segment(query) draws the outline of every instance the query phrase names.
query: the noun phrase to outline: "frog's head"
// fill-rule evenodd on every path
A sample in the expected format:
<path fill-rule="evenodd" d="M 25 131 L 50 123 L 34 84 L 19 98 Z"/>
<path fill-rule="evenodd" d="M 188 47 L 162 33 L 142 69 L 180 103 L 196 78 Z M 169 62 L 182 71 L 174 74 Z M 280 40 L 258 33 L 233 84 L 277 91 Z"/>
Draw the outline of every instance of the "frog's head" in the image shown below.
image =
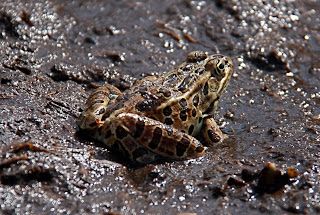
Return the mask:
<path fill-rule="evenodd" d="M 188 68 L 192 72 L 191 75 L 196 74 L 197 77 L 195 82 L 197 86 L 199 83 L 205 83 L 204 91 L 210 92 L 215 94 L 215 95 L 220 96 L 227 86 L 232 75 L 233 71 L 233 63 L 230 57 L 225 56 L 220 54 L 208 55 L 207 52 L 199 51 L 193 51 L 188 54 L 187 59 L 187 63 L 191 63 L 192 65 L 196 64 L 193 69 Z M 189 77 L 185 78 L 190 82 L 192 79 Z M 212 97 L 213 95 L 207 95 Z M 204 93 L 206 97 L 206 93 Z"/>
<path fill-rule="evenodd" d="M 210 55 L 205 58 L 202 63 L 203 74 L 200 77 L 202 83 L 203 83 L 202 88 L 200 88 L 200 101 L 201 106 L 200 108 L 204 114 L 213 114 L 217 107 L 219 99 L 220 99 L 223 92 L 226 88 L 229 82 L 233 72 L 233 63 L 230 57 L 225 56 L 220 54 L 216 54 L 214 55 Z"/>
<path fill-rule="evenodd" d="M 230 57 L 225 56 L 217 54 L 218 55 L 214 55 L 208 56 L 207 61 L 205 65 L 205 71 L 210 72 L 210 76 L 207 83 L 208 83 L 208 87 L 209 91 L 214 92 L 219 96 L 221 95 L 226 88 L 233 73 L 233 63 Z"/>

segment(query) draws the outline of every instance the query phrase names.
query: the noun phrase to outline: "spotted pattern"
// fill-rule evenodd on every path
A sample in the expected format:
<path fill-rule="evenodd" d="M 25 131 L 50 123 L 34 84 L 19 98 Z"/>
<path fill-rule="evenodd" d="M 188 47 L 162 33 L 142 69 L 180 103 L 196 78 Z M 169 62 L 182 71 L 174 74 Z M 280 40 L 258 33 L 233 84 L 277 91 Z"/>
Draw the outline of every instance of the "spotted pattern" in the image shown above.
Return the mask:
<path fill-rule="evenodd" d="M 205 69 L 203 68 L 199 68 L 194 72 L 198 74 L 198 75 L 202 75 L 205 71 Z"/>
<path fill-rule="evenodd" d="M 95 113 L 96 115 L 100 115 L 104 113 L 105 113 L 106 109 L 104 108 L 100 108 L 102 109 L 98 109 Z"/>
<path fill-rule="evenodd" d="M 207 82 L 206 82 L 203 88 L 203 93 L 205 96 L 209 94 L 208 93 L 209 87 Z"/>
<path fill-rule="evenodd" d="M 200 99 L 198 94 L 196 94 L 193 98 L 193 105 L 196 107 L 198 107 Z"/>
<path fill-rule="evenodd" d="M 209 129 L 207 132 L 207 134 L 211 142 L 215 142 L 216 143 L 220 141 L 221 139 L 221 137 L 217 135 L 214 131 Z"/>
<path fill-rule="evenodd" d="M 170 106 L 168 106 L 163 109 L 163 114 L 166 116 L 170 116 L 172 114 L 172 110 Z"/>
<path fill-rule="evenodd" d="M 186 121 L 188 117 L 187 115 L 187 111 L 186 110 L 182 110 L 180 113 L 180 115 L 179 115 L 181 120 L 184 121 Z"/>
<path fill-rule="evenodd" d="M 104 100 L 100 99 L 98 99 L 94 101 L 95 104 L 104 103 Z"/>
<path fill-rule="evenodd" d="M 179 144 L 176 144 L 176 152 L 177 156 L 181 157 L 182 156 L 183 156 L 189 146 L 190 142 L 188 138 L 183 137 L 180 141 Z"/>
<path fill-rule="evenodd" d="M 126 137 L 128 134 L 128 133 L 122 126 L 118 126 L 116 129 L 116 136 L 118 139 L 122 139 Z"/>
<path fill-rule="evenodd" d="M 187 100 L 185 98 L 181 98 L 183 99 L 180 99 L 179 104 L 183 110 L 184 109 L 187 107 Z"/>
<path fill-rule="evenodd" d="M 196 117 L 197 116 L 197 112 L 196 109 L 192 109 L 192 117 Z"/>
<path fill-rule="evenodd" d="M 174 123 L 172 119 L 170 118 L 165 118 L 164 123 L 168 125 L 172 125 Z"/>
<path fill-rule="evenodd" d="M 188 130 L 188 134 L 192 135 L 190 134 L 192 134 L 194 129 L 194 125 L 190 125 Z"/>
<path fill-rule="evenodd" d="M 159 91 L 159 93 L 162 93 L 165 97 L 169 98 L 171 95 L 171 94 L 170 90 L 164 88 L 160 88 Z"/>
<path fill-rule="evenodd" d="M 142 121 L 139 120 L 135 125 L 136 129 L 135 127 L 135 132 L 133 136 L 133 137 L 137 138 L 141 136 L 144 130 L 145 124 L 145 123 L 146 122 Z"/>
<path fill-rule="evenodd" d="M 220 55 L 209 55 L 204 52 L 195 51 L 189 54 L 185 62 L 175 69 L 162 75 L 148 76 L 135 82 L 131 88 L 123 92 L 108 84 L 98 88 L 88 99 L 83 112 L 79 118 L 78 124 L 80 129 L 87 130 L 98 140 L 110 148 L 123 153 L 124 157 L 139 162 L 151 162 L 160 157 L 179 159 L 195 158 L 203 155 L 205 148 L 196 138 L 200 133 L 204 138 L 204 144 L 208 146 L 207 142 L 221 141 L 221 132 L 212 118 L 220 96 L 227 85 L 233 70 L 233 65 L 230 58 Z"/>
<path fill-rule="evenodd" d="M 148 146 L 152 149 L 156 149 L 158 146 L 161 140 L 162 134 L 162 129 L 158 127 L 156 127 L 153 132 L 153 136 L 151 141 L 150 142 Z"/>
<path fill-rule="evenodd" d="M 197 146 L 199 147 L 196 147 L 195 151 L 199 153 L 203 152 L 205 149 L 205 148 L 201 146 Z"/>
<path fill-rule="evenodd" d="M 152 110 L 157 106 L 157 101 L 153 99 L 148 99 L 141 101 L 136 104 L 135 108 L 139 111 L 144 112 Z"/>
<path fill-rule="evenodd" d="M 190 75 L 186 77 L 178 87 L 178 90 L 182 92 L 186 92 L 190 86 L 192 84 L 189 84 L 193 81 L 194 77 L 191 75 Z"/>

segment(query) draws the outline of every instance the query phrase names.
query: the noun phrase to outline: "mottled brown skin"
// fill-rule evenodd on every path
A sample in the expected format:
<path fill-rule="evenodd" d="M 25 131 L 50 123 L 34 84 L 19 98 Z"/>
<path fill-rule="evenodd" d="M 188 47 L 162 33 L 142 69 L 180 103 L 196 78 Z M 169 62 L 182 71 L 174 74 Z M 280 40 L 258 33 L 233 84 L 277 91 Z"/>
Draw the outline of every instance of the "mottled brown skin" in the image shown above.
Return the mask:
<path fill-rule="evenodd" d="M 92 130 L 96 139 L 102 142 L 111 148 L 117 148 L 132 160 L 142 163 L 149 163 L 160 157 L 175 159 L 185 159 L 194 158 L 204 155 L 205 147 L 194 137 L 201 133 L 204 138 L 206 146 L 222 140 L 224 136 L 215 122 L 213 118 L 214 111 L 216 110 L 219 98 L 225 89 L 232 75 L 233 69 L 233 64 L 230 58 L 219 54 L 209 56 L 203 51 L 190 52 L 185 62 L 172 71 L 156 76 L 149 76 L 135 82 L 131 88 L 122 93 L 112 85 L 107 84 L 97 89 L 89 98 L 86 104 L 86 108 L 79 118 L 79 128 L 87 130 Z"/>

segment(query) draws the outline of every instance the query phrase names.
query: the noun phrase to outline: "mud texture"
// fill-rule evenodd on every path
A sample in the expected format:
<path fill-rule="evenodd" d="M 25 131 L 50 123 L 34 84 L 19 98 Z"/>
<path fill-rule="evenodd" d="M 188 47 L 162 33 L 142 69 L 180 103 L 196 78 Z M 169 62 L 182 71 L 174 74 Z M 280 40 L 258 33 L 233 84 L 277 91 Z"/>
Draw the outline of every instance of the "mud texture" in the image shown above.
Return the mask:
<path fill-rule="evenodd" d="M 297 214 L 320 214 L 320 47 L 320 2 L 313 0 L 307 1 L 299 0 L 285 1 L 261 0 L 233 1 L 221 0 L 209 1 L 171 0 L 153 1 L 102 1 L 67 1 L 57 0 L 45 1 L 1 0 L 0 8 L 0 214 L 174 214 L 185 213 L 208 214 Z M 232 56 L 237 69 L 222 100 L 216 118 L 223 130 L 230 138 L 223 143 L 209 149 L 205 156 L 196 160 L 169 162 L 138 167 L 132 167 L 100 145 L 77 134 L 75 122 L 89 94 L 99 85 L 108 82 L 125 91 L 135 79 L 143 75 L 170 70 L 185 59 L 186 54 L 194 49 Z M 278 170 L 272 174 L 281 176 L 282 186 L 276 186 L 260 177 L 258 181 L 254 179 L 267 162 L 276 163 Z M 278 171 L 284 171 L 291 166 L 300 173 L 297 177 L 289 178 Z M 262 184 L 268 186 L 261 193 L 256 189 Z"/>

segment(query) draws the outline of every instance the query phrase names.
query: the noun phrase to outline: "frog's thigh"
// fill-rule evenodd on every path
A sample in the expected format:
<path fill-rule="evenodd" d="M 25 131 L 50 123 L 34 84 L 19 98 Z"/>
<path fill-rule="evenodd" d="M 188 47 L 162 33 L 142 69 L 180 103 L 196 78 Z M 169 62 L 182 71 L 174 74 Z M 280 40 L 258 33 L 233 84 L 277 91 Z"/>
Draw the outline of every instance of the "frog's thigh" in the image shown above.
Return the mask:
<path fill-rule="evenodd" d="M 85 110 L 82 113 L 79 118 L 78 124 L 81 129 L 93 129 L 102 125 L 101 119 L 106 110 L 107 106 L 113 103 L 118 96 L 122 95 L 121 91 L 117 88 L 109 84 L 106 84 L 96 89 L 89 97 L 87 101 L 85 106 Z"/>
<path fill-rule="evenodd" d="M 203 123 L 202 134 L 204 138 L 206 145 L 208 145 L 209 146 L 221 141 L 227 137 L 227 135 L 223 134 L 219 127 L 216 123 L 213 118 L 206 118 Z"/>
<path fill-rule="evenodd" d="M 150 118 L 130 113 L 121 113 L 112 121 L 112 129 L 116 139 L 120 140 L 123 146 L 132 155 L 139 152 L 131 151 L 137 149 L 141 150 L 141 147 L 131 147 L 136 144 L 158 155 L 173 159 L 179 159 L 201 157 L 204 153 L 205 149 L 197 139 L 172 127 Z"/>

